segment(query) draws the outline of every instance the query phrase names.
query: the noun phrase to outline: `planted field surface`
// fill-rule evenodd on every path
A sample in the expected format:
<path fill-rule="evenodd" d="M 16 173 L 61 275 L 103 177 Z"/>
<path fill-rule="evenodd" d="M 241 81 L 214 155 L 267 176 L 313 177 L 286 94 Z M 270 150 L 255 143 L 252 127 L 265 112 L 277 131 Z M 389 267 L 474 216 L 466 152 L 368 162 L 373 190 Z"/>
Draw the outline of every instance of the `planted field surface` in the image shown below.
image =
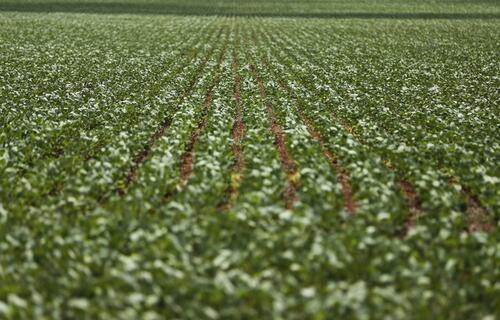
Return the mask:
<path fill-rule="evenodd" d="M 0 318 L 88 318 L 153 319 L 173 318 L 382 319 L 495 319 L 500 309 L 500 231 L 500 134 L 500 7 L 494 0 L 467 4 L 456 1 L 407 3 L 402 0 L 382 3 L 323 1 L 313 3 L 284 1 L 258 6 L 259 1 L 190 1 L 176 7 L 174 1 L 57 1 L 0 1 L 0 75 Z M 131 14 L 135 5 L 141 13 L 174 13 L 186 16 Z"/>

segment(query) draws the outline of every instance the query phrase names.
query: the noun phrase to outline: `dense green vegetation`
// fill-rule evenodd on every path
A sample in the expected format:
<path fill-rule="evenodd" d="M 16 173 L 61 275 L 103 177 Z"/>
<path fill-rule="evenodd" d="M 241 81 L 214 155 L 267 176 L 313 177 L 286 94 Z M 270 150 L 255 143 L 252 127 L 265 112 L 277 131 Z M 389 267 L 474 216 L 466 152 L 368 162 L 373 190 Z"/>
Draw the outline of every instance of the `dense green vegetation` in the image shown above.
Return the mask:
<path fill-rule="evenodd" d="M 495 1 L 236 1 L 110 0 L 102 1 L 40 0 L 0 1 L 0 319 L 162 319 L 166 318 L 339 319 L 496 319 L 500 309 L 500 166 L 500 41 L 500 5 Z"/>

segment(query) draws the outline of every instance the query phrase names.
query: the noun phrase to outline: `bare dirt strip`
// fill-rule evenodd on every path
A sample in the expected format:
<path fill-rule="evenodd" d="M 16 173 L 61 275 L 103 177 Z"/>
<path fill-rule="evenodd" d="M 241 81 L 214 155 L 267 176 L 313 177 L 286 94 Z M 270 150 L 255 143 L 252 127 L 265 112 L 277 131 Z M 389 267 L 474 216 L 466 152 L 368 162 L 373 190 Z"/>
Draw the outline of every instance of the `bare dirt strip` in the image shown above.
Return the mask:
<path fill-rule="evenodd" d="M 495 229 L 494 219 L 489 215 L 487 210 L 481 203 L 477 196 L 474 195 L 471 190 L 464 186 L 459 184 L 461 187 L 461 192 L 465 199 L 467 207 L 466 212 L 467 212 L 468 232 L 477 232 L 475 231 L 490 232 Z M 457 183 L 453 181 L 450 183 Z"/>
<path fill-rule="evenodd" d="M 129 187 L 137 180 L 140 168 L 144 162 L 148 159 L 153 147 L 160 137 L 162 137 L 172 122 L 171 116 L 167 115 L 163 120 L 143 147 L 141 151 L 135 156 L 132 164 L 124 180 L 124 187 L 117 190 L 120 195 L 125 195 Z M 206 65 L 214 50 L 214 47 L 211 47 L 186 88 L 182 92 L 179 104 L 183 101 L 186 96 L 191 92 L 201 76 Z M 217 35 L 217 39 L 215 41 L 217 42 L 222 32 L 222 28 Z"/>
<path fill-rule="evenodd" d="M 450 185 L 456 185 L 460 188 L 462 195 L 465 199 L 468 225 L 468 232 L 473 232 L 477 231 L 490 232 L 494 230 L 495 225 L 487 210 L 481 203 L 478 197 L 468 188 L 457 181 L 456 177 L 450 177 Z M 405 199 L 406 204 L 409 210 L 409 214 L 407 218 L 403 229 L 401 233 L 401 237 L 404 238 L 416 223 L 418 219 L 423 213 L 421 205 L 421 200 L 411 183 L 402 178 L 398 174 L 398 181 L 399 187 Z M 355 133 L 353 128 L 342 122 L 343 127 L 355 137 L 358 141 L 362 140 Z M 395 171 L 393 167 L 384 162 L 389 170 Z"/>
<path fill-rule="evenodd" d="M 208 89 L 203 102 L 203 109 L 201 117 L 192 133 L 191 134 L 190 139 L 185 148 L 184 152 L 181 156 L 180 173 L 179 182 L 175 188 L 166 192 L 162 199 L 162 204 L 166 203 L 184 187 L 192 173 L 193 169 L 194 155 L 194 149 L 199 139 L 200 134 L 202 133 L 207 126 L 213 97 L 213 91 L 220 81 L 221 71 L 220 69 L 222 61 L 227 50 L 228 40 L 227 37 L 220 54 L 217 59 L 216 73 L 213 80 Z"/>
<path fill-rule="evenodd" d="M 333 168 L 337 174 L 337 181 L 340 183 L 344 200 L 344 207 L 347 212 L 352 215 L 356 215 L 357 206 L 355 201 L 353 197 L 352 189 L 349 180 L 349 175 L 347 171 L 339 164 L 336 156 L 327 148 L 325 143 L 320 134 L 314 127 L 310 120 L 308 119 L 302 111 L 297 108 L 298 114 L 300 118 L 305 125 L 307 129 L 310 134 L 320 145 L 323 151 L 325 157 Z"/>
<path fill-rule="evenodd" d="M 423 213 L 421 205 L 421 200 L 418 194 L 413 186 L 410 182 L 406 180 L 396 173 L 399 189 L 403 196 L 405 201 L 406 206 L 408 210 L 408 215 L 405 222 L 400 234 L 400 238 L 405 238 L 418 219 Z M 337 118 L 335 114 L 332 114 L 332 118 L 343 126 L 342 127 L 354 137 L 356 141 L 363 144 L 362 140 L 355 132 L 353 128 L 343 121 L 341 121 Z M 393 172 L 395 172 L 394 168 L 386 162 L 382 161 L 387 169 Z"/>
<path fill-rule="evenodd" d="M 306 127 L 309 133 L 320 145 L 323 151 L 323 154 L 337 174 L 337 180 L 341 185 L 344 201 L 344 207 L 347 212 L 353 216 L 356 212 L 357 206 L 353 196 L 352 189 L 349 180 L 349 174 L 338 162 L 337 158 L 326 146 L 320 134 L 308 118 L 300 109 L 296 101 L 296 110 L 301 120 Z M 289 94 L 293 95 L 290 88 L 280 80 L 277 81 L 281 90 Z M 273 71 L 272 67 L 267 59 L 263 58 L 263 62 L 268 70 Z M 257 41 L 255 32 L 252 32 L 252 38 L 254 45 L 257 45 Z M 293 100 L 297 99 L 294 96 Z"/>
<path fill-rule="evenodd" d="M 409 213 L 400 236 L 405 237 L 420 215 L 422 214 L 421 201 L 413 186 L 407 181 L 398 176 L 398 181 L 399 187 L 404 197 Z M 342 190 L 345 202 L 345 208 L 349 213 L 354 214 L 356 211 L 356 204 L 352 196 L 352 188 L 350 187 L 348 174 L 345 169 L 339 166 L 336 158 L 331 154 L 324 154 L 338 173 L 338 180 L 342 187 Z M 322 145 L 324 152 L 329 153 L 324 144 L 319 133 L 314 128 L 310 121 L 301 110 L 298 110 L 299 115 L 306 126 L 311 135 Z M 338 123 L 357 140 L 361 140 L 355 134 L 353 128 L 340 121 L 333 115 L 333 119 Z M 388 170 L 393 170 L 391 167 L 387 166 Z M 281 82 L 279 86 L 284 86 Z M 287 87 L 284 89 L 290 91 Z M 256 41 L 254 33 L 254 41 Z"/>
<path fill-rule="evenodd" d="M 283 195 L 286 209 L 292 209 L 294 204 L 298 199 L 297 193 L 298 187 L 298 171 L 294 161 L 286 149 L 285 138 L 282 127 L 281 127 L 276 119 L 272 105 L 267 99 L 266 91 L 261 78 L 260 78 L 254 65 L 250 63 L 250 71 L 257 84 L 259 91 L 259 93 L 265 105 L 269 124 L 270 124 L 270 128 L 275 140 L 275 146 L 278 152 L 283 170 L 286 174 L 288 182 Z"/>
<path fill-rule="evenodd" d="M 479 231 L 490 232 L 495 229 L 495 224 L 487 209 L 482 204 L 478 197 L 468 188 L 464 185 L 456 182 L 456 178 L 451 176 L 452 183 L 459 186 L 466 201 L 468 225 L 468 231 L 470 232 Z M 402 232 L 401 236 L 405 237 L 410 229 L 413 227 L 418 219 L 423 213 L 421 205 L 421 200 L 411 183 L 399 176 L 398 179 L 399 188 L 404 196 L 406 204 L 409 210 L 409 214 Z M 359 141 L 361 140 L 354 131 L 352 127 L 348 126 L 343 122 L 344 129 L 350 133 Z M 309 56 L 306 50 L 301 51 L 307 56 Z M 394 168 L 388 166 L 387 168 L 394 172 Z M 292 57 L 297 61 L 296 56 Z"/>
<path fill-rule="evenodd" d="M 218 206 L 219 211 L 223 211 L 232 207 L 238 195 L 239 188 L 242 178 L 242 173 L 245 167 L 245 163 L 242 151 L 242 143 L 245 133 L 245 126 L 243 120 L 243 112 L 241 102 L 241 79 L 238 73 L 238 62 L 236 52 L 237 51 L 233 50 L 233 60 L 232 64 L 233 78 L 234 83 L 233 90 L 235 105 L 235 118 L 231 134 L 232 138 L 232 150 L 234 161 L 231 171 L 231 178 L 229 186 L 226 190 L 222 201 Z"/>
<path fill-rule="evenodd" d="M 462 184 L 458 183 L 455 177 L 451 177 L 450 184 L 456 184 L 461 190 L 461 192 L 466 201 L 466 207 L 468 226 L 468 232 L 473 232 L 477 231 L 490 232 L 494 230 L 495 226 L 490 215 L 488 214 L 488 210 L 482 205 L 478 197 L 473 194 L 472 191 Z M 406 237 L 408 233 L 416 223 L 418 219 L 423 213 L 422 202 L 418 194 L 412 184 L 397 174 L 399 188 L 405 198 L 405 202 L 408 209 L 409 213 L 402 231 L 400 235 L 402 238 Z M 345 130 L 352 134 L 354 138 L 358 141 L 362 140 L 355 133 L 353 128 L 341 121 L 341 123 Z M 387 168 L 392 171 L 395 172 L 393 167 L 384 162 Z"/>
<path fill-rule="evenodd" d="M 422 214 L 421 201 L 417 193 L 411 184 L 406 181 L 402 179 L 399 179 L 399 187 L 403 194 L 409 213 L 406 220 L 401 233 L 401 238 L 405 238 L 410 230 L 416 223 L 418 219 Z"/>
<path fill-rule="evenodd" d="M 353 216 L 356 212 L 357 206 L 353 196 L 352 189 L 349 180 L 349 174 L 338 162 L 337 158 L 326 146 L 319 132 L 315 128 L 308 117 L 301 111 L 297 103 L 296 104 L 296 109 L 299 117 L 306 127 L 309 133 L 320 145 L 324 155 L 337 174 L 337 181 L 341 184 L 344 201 L 344 207 L 347 212 Z M 280 80 L 278 80 L 278 84 L 281 90 L 289 94 L 292 94 L 290 88 Z M 272 71 L 273 69 L 269 62 L 265 59 L 262 60 L 268 70 Z M 254 45 L 256 42 L 255 34 L 253 35 Z M 295 97 L 292 98 L 296 101 Z"/>
<path fill-rule="evenodd" d="M 403 236 L 407 234 L 409 230 L 415 223 L 419 216 L 422 214 L 421 201 L 417 193 L 411 184 L 407 181 L 400 177 L 398 177 L 398 181 L 399 187 L 405 199 L 406 204 L 409 210 L 409 214 L 402 232 Z M 339 172 L 338 178 L 343 187 L 344 197 L 352 193 L 350 187 L 346 186 L 344 190 L 344 183 L 349 181 L 347 173 L 343 168 L 339 168 L 337 172 Z M 335 115 L 331 117 L 338 123 L 359 142 L 361 140 L 355 133 L 352 127 L 348 126 L 345 122 L 339 121 Z M 312 136 L 317 139 L 319 134 L 314 132 L 314 130 L 307 118 L 305 118 L 303 113 L 299 111 L 299 115 L 303 120 Z M 348 211 L 355 210 L 355 203 L 351 204 L 345 204 L 351 207 Z M 393 168 L 386 166 L 389 170 L 393 171 Z M 255 43 L 255 33 L 253 36 Z M 296 57 L 292 56 L 296 61 Z M 323 145 L 325 143 L 319 142 Z"/>

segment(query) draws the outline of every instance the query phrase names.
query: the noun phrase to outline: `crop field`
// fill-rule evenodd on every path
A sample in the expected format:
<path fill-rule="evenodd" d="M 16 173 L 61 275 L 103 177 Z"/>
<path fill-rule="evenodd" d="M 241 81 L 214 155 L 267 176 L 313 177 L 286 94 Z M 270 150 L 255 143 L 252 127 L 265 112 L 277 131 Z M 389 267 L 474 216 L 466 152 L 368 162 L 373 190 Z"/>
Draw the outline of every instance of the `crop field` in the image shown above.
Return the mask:
<path fill-rule="evenodd" d="M 350 1 L 108 0 L 100 1 L 52 0 L 0 0 L 0 319 L 500 319 L 500 5 L 499 1 L 420 0 Z"/>

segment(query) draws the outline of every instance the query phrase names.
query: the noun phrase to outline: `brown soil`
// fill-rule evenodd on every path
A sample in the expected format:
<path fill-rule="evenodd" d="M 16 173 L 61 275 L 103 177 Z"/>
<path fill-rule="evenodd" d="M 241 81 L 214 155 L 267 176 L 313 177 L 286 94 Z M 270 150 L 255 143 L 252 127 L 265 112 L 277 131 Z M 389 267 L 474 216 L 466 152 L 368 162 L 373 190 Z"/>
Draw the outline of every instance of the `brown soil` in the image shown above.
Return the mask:
<path fill-rule="evenodd" d="M 122 196 L 126 194 L 127 190 L 137 179 L 139 174 L 139 170 L 142 164 L 148 159 L 153 147 L 158 140 L 158 139 L 162 137 L 171 124 L 172 120 L 168 114 L 159 126 L 148 140 L 139 153 L 135 156 L 132 164 L 124 180 L 124 187 L 118 189 L 118 193 Z M 204 58 L 185 90 L 183 90 L 179 103 L 183 101 L 186 96 L 190 93 L 201 76 L 203 70 L 213 52 L 214 48 L 212 47 Z M 217 39 L 219 38 L 222 30 L 217 34 Z"/>
<path fill-rule="evenodd" d="M 171 124 L 171 117 L 165 117 L 163 121 L 153 134 L 148 140 L 141 151 L 134 157 L 133 163 L 124 181 L 125 187 L 129 186 L 137 180 L 140 166 L 144 163 L 149 156 L 151 152 L 152 148 L 156 142 L 164 133 Z M 120 189 L 120 194 L 124 195 L 126 190 Z"/>
<path fill-rule="evenodd" d="M 271 131 L 275 139 L 275 146 L 279 154 L 283 170 L 286 172 L 288 183 L 284 193 L 284 199 L 286 209 L 291 209 L 298 198 L 297 195 L 298 184 L 297 177 L 298 172 L 295 163 L 289 154 L 286 148 L 283 130 L 276 119 L 272 105 L 268 102 L 264 86 L 262 81 L 258 74 L 254 65 L 250 63 L 250 70 L 257 83 L 260 95 L 265 104 L 268 120 L 270 124 Z"/>
<path fill-rule="evenodd" d="M 410 229 L 415 225 L 417 220 L 422 214 L 421 201 L 418 195 L 412 185 L 408 182 L 404 180 L 400 180 L 399 183 L 400 190 L 401 190 L 405 199 L 407 206 L 409 210 L 409 214 L 406 220 L 401 236 L 403 239 L 407 235 Z"/>
<path fill-rule="evenodd" d="M 305 125 L 309 133 L 315 140 L 319 142 L 322 149 L 325 157 L 337 173 L 337 181 L 341 184 L 344 201 L 344 208 L 353 216 L 356 212 L 356 204 L 353 198 L 352 191 L 349 180 L 349 176 L 347 172 L 343 167 L 338 164 L 338 160 L 331 151 L 327 149 L 323 140 L 319 132 L 315 130 L 315 129 L 311 122 L 304 114 L 301 110 L 297 108 L 298 114 L 301 120 Z M 282 91 L 289 93 L 290 89 L 281 81 L 277 81 Z M 268 62 L 264 60 L 264 62 L 269 69 L 271 68 Z"/>
<path fill-rule="evenodd" d="M 220 80 L 220 67 L 227 48 L 227 38 L 224 46 L 217 60 L 216 73 L 213 81 L 208 89 L 203 102 L 203 109 L 201 117 L 196 127 L 191 134 L 190 139 L 181 157 L 180 174 L 179 182 L 175 189 L 167 191 L 163 197 L 162 203 L 167 203 L 171 197 L 178 193 L 187 182 L 193 170 L 194 154 L 194 149 L 199 139 L 200 135 L 207 126 L 208 122 L 213 95 L 213 90 Z"/>
<path fill-rule="evenodd" d="M 467 207 L 468 232 L 482 231 L 483 232 L 490 232 L 494 230 L 495 226 L 492 217 L 488 213 L 485 207 L 481 203 L 477 196 L 473 195 L 471 191 L 467 187 L 462 186 L 462 192 L 466 199 Z"/>
<path fill-rule="evenodd" d="M 242 153 L 242 143 L 245 133 L 245 126 L 243 120 L 243 113 L 241 103 L 241 80 L 238 71 L 238 61 L 235 52 L 233 52 L 233 61 L 232 65 L 234 84 L 233 90 L 235 105 L 235 120 L 233 126 L 231 135 L 232 137 L 232 150 L 234 161 L 231 171 L 231 179 L 230 184 L 226 190 L 223 199 L 217 208 L 221 211 L 229 209 L 232 206 L 238 195 L 238 191 L 242 173 L 245 165 Z"/>
<path fill-rule="evenodd" d="M 353 216 L 356 212 L 356 203 L 353 198 L 351 186 L 349 180 L 349 176 L 346 170 L 339 164 L 337 159 L 331 151 L 327 149 L 325 144 L 319 132 L 315 130 L 315 129 L 311 122 L 304 114 L 301 110 L 298 110 L 298 114 L 304 124 L 305 124 L 308 131 L 313 138 L 318 141 L 323 150 L 323 154 L 328 160 L 330 164 L 334 169 L 337 174 L 337 181 L 341 184 L 344 201 L 344 206 L 347 212 L 348 212 Z"/>

